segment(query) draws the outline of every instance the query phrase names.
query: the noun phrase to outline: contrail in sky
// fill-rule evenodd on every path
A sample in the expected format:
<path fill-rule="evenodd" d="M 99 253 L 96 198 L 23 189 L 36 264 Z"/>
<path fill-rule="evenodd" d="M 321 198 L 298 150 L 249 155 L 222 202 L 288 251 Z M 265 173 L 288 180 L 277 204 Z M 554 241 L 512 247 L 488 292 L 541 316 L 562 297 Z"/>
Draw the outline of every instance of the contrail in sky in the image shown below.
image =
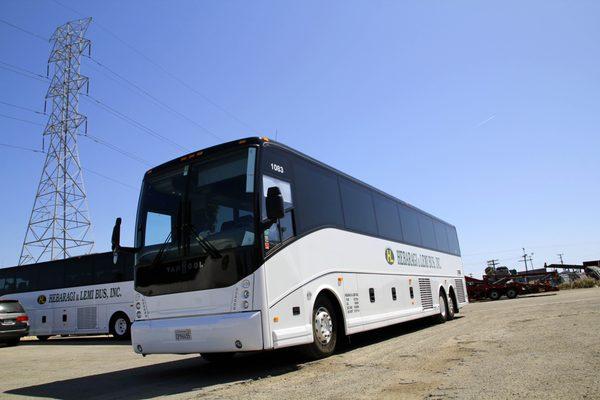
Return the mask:
<path fill-rule="evenodd" d="M 496 117 L 495 113 L 488 118 L 476 125 L 476 128 L 478 128 L 484 125 L 494 119 Z"/>

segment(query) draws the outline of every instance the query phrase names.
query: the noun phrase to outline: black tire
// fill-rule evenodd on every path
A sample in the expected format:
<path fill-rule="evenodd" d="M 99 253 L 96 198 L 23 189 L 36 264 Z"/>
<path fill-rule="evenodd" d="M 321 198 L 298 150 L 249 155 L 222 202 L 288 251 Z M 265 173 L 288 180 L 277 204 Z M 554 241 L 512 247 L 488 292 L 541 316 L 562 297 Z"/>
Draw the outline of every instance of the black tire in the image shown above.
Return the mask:
<path fill-rule="evenodd" d="M 517 297 L 517 293 L 516 289 L 512 288 L 510 288 L 506 291 L 506 295 L 509 299 L 513 299 Z"/>
<path fill-rule="evenodd" d="M 201 354 L 201 357 L 206 361 L 215 364 L 219 364 L 224 363 L 232 359 L 235 354 L 234 352 L 226 352 L 224 353 L 207 353 Z"/>
<path fill-rule="evenodd" d="M 41 336 L 37 336 L 37 338 L 38 340 L 43 342 L 47 341 L 50 337 L 49 335 L 39 335 Z"/>
<path fill-rule="evenodd" d="M 454 300 L 452 294 L 448 300 L 448 309 L 447 320 L 452 320 L 455 318 L 455 314 L 459 311 L 456 308 L 455 304 L 456 304 Z"/>
<path fill-rule="evenodd" d="M 325 296 L 319 296 L 315 302 L 312 313 L 312 325 L 314 338 L 313 342 L 305 346 L 304 350 L 307 356 L 312 359 L 319 359 L 327 357 L 334 353 L 338 341 L 339 323 L 339 317 L 331 301 Z"/>
<path fill-rule="evenodd" d="M 115 314 L 111 318 L 109 328 L 110 334 L 117 340 L 125 340 L 130 339 L 131 335 L 131 323 L 127 315 L 120 312 Z"/>
<path fill-rule="evenodd" d="M 500 292 L 499 292 L 496 290 L 491 290 L 489 294 L 489 298 L 492 300 L 498 300 L 501 296 Z"/>
<path fill-rule="evenodd" d="M 448 303 L 447 298 L 444 293 L 440 293 L 439 296 L 440 311 L 438 315 L 436 317 L 438 323 L 445 323 L 448 319 L 449 312 L 448 311 Z"/>

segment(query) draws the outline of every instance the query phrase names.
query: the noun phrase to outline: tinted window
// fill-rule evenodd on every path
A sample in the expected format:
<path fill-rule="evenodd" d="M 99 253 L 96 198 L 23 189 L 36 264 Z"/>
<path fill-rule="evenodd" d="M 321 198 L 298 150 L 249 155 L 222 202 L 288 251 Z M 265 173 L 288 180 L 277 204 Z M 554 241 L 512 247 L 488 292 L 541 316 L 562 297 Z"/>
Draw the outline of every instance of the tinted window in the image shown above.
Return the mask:
<path fill-rule="evenodd" d="M 447 233 L 446 229 L 447 225 L 443 223 L 438 221 L 434 221 L 435 236 L 438 246 L 438 250 L 445 252 L 450 252 Z"/>
<path fill-rule="evenodd" d="M 65 260 L 65 280 L 64 287 L 71 287 L 92 285 L 94 281 L 93 259 L 89 257 L 79 257 L 68 260 Z"/>
<path fill-rule="evenodd" d="M 457 236 L 456 228 L 451 226 L 446 226 L 449 245 L 449 250 L 451 253 L 456 255 L 460 255 L 460 251 L 459 244 Z"/>
<path fill-rule="evenodd" d="M 0 301 L 0 313 L 24 313 L 24 311 L 21 305 L 16 301 Z"/>
<path fill-rule="evenodd" d="M 373 193 L 373 200 L 375 208 L 375 211 L 379 233 L 382 236 L 399 241 L 403 240 L 399 214 L 398 211 L 396 202 L 377 193 Z"/>
<path fill-rule="evenodd" d="M 15 284 L 14 275 L 14 268 L 5 268 L 0 270 L 0 296 L 4 294 L 10 293 L 14 291 Z"/>
<path fill-rule="evenodd" d="M 433 221 L 430 217 L 424 214 L 419 214 L 419 226 L 421 233 L 422 241 L 422 245 L 428 248 L 435 249 L 437 248 L 437 244 L 435 236 Z"/>
<path fill-rule="evenodd" d="M 32 291 L 36 290 L 36 285 L 38 278 L 37 269 L 32 266 L 23 266 L 15 269 L 15 290 L 18 292 L 23 292 Z"/>
<path fill-rule="evenodd" d="M 38 271 L 38 277 L 39 281 L 38 287 L 34 290 L 45 290 L 65 287 L 64 274 L 64 270 L 65 264 L 70 264 L 73 259 L 70 259 L 59 262 L 49 262 L 35 265 L 35 267 Z"/>
<path fill-rule="evenodd" d="M 398 205 L 401 221 L 404 239 L 407 243 L 419 246 L 421 246 L 421 239 L 418 216 L 419 214 L 413 209 L 408 207 L 403 204 Z"/>
<path fill-rule="evenodd" d="M 375 235 L 377 234 L 377 228 L 373 204 L 370 190 L 364 187 L 342 178 L 340 178 L 340 186 L 345 224 L 348 229 L 356 230 L 362 232 Z"/>
<path fill-rule="evenodd" d="M 311 229 L 328 225 L 339 226 L 343 226 L 343 219 L 336 174 L 325 169 L 300 159 L 295 159 L 298 160 L 294 163 L 295 181 L 294 179 L 296 206 L 298 210 L 296 224 L 299 232 L 301 233 Z"/>

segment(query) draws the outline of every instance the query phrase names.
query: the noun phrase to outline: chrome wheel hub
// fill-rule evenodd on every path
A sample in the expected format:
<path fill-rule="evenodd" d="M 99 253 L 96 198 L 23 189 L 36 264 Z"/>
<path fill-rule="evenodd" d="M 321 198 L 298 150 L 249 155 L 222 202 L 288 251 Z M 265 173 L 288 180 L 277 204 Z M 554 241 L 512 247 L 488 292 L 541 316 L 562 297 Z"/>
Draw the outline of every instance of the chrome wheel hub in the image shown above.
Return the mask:
<path fill-rule="evenodd" d="M 116 331 L 117 335 L 122 336 L 126 334 L 127 330 L 127 322 L 122 318 L 118 318 L 115 322 L 115 333 Z"/>
<path fill-rule="evenodd" d="M 321 306 L 315 313 L 315 319 L 314 323 L 315 327 L 315 333 L 316 339 L 323 345 L 327 345 L 331 340 L 332 335 L 333 331 L 333 324 L 332 319 L 327 309 Z"/>

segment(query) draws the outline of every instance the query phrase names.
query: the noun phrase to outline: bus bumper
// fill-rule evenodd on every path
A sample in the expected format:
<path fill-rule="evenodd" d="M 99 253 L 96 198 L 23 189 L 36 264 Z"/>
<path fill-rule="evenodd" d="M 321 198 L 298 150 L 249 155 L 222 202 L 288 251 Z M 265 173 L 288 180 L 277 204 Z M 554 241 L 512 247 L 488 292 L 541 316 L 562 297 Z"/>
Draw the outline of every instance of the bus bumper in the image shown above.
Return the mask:
<path fill-rule="evenodd" d="M 132 325 L 132 345 L 135 352 L 139 354 L 178 354 L 228 352 L 255 351 L 263 349 L 263 341 L 260 311 L 252 312 L 231 313 L 214 315 L 146 320 L 135 321 Z"/>

